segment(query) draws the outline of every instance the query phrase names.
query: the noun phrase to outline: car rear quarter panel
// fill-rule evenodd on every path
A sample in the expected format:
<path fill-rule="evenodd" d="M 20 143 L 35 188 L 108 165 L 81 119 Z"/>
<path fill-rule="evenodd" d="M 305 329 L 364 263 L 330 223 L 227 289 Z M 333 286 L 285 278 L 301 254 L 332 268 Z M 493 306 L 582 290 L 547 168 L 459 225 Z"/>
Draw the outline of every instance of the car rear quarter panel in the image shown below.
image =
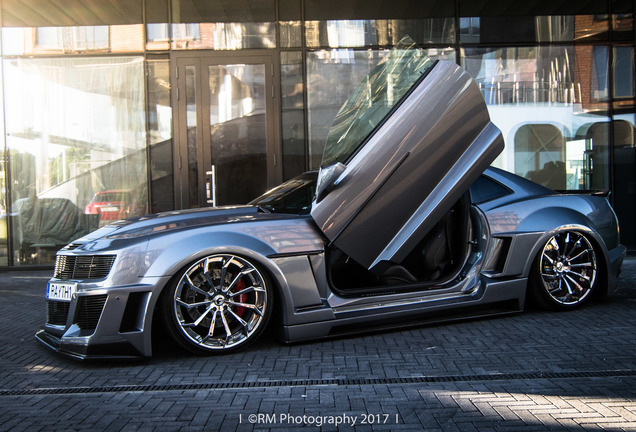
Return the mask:
<path fill-rule="evenodd" d="M 599 257 L 603 260 L 602 264 L 606 269 L 609 264 L 608 251 L 619 246 L 618 229 L 616 216 L 605 198 L 597 196 L 552 194 L 547 196 L 531 197 L 495 207 L 485 211 L 493 237 L 507 237 L 511 239 L 508 255 L 502 276 L 528 276 L 534 261 L 544 244 L 556 233 L 566 230 L 576 230 L 587 234 L 595 244 Z"/>

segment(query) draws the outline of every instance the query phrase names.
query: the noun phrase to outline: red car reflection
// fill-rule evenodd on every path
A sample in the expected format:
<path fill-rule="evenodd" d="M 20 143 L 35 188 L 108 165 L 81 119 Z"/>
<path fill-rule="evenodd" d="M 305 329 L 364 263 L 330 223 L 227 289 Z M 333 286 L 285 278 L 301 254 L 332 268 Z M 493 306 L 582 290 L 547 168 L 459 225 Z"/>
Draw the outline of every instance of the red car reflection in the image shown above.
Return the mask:
<path fill-rule="evenodd" d="M 102 191 L 97 193 L 86 207 L 84 212 L 87 214 L 101 214 L 100 221 L 106 221 L 124 219 L 128 216 L 130 207 L 132 200 L 130 192 L 123 190 L 113 190 L 111 191 Z"/>

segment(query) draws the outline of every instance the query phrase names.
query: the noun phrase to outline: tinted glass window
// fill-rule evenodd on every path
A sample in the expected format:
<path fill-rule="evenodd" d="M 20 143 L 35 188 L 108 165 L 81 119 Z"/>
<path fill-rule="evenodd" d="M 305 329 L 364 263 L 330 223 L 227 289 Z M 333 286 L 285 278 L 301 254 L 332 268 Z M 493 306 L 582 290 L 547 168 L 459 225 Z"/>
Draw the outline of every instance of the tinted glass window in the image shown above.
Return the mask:
<path fill-rule="evenodd" d="M 4 102 L 14 108 L 6 111 L 6 151 L 10 160 L 11 202 L 16 204 L 17 220 L 12 226 L 14 264 L 46 264 L 54 261 L 57 250 L 114 218 L 138 216 L 147 213 L 148 203 L 147 167 L 146 152 L 148 127 L 146 123 L 145 63 L 143 57 L 135 56 L 101 56 L 46 58 L 5 58 L 3 64 L 5 85 Z M 126 213 L 100 212 L 88 205 L 92 202 L 126 202 Z"/>
<path fill-rule="evenodd" d="M 373 130 L 382 123 L 392 110 L 418 81 L 434 64 L 430 58 L 409 39 L 404 38 L 359 85 L 339 111 L 330 129 L 325 146 L 321 166 L 325 167 L 338 162 L 344 163 L 360 146 Z"/>
<path fill-rule="evenodd" d="M 311 211 L 311 205 L 315 192 L 317 172 L 308 172 L 294 178 L 267 192 L 249 203 L 249 204 L 258 206 L 272 213 L 307 214 Z"/>
<path fill-rule="evenodd" d="M 476 180 L 470 188 L 471 199 L 473 203 L 477 204 L 492 200 L 509 194 L 512 192 L 502 185 L 483 175 Z"/>

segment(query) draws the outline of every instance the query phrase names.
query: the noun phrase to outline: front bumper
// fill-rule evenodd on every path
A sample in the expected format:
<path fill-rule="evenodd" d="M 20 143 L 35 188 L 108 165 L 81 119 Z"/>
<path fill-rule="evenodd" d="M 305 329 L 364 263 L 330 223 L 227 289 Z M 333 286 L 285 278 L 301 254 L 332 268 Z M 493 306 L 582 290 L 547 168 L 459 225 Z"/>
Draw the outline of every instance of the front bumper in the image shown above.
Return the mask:
<path fill-rule="evenodd" d="M 158 296 L 154 294 L 159 292 L 165 281 L 161 277 L 154 283 L 95 289 L 78 290 L 70 302 L 63 302 L 47 300 L 47 322 L 35 335 L 36 339 L 48 347 L 64 355 L 77 359 L 141 358 L 151 356 L 151 334 L 153 310 Z"/>
<path fill-rule="evenodd" d="M 58 337 L 50 333 L 45 328 L 41 328 L 35 335 L 36 339 L 49 348 L 59 353 L 78 360 L 93 359 L 126 359 L 141 358 L 145 357 L 143 353 L 136 349 L 133 345 L 126 341 L 91 345 L 87 339 L 86 344 L 65 341 L 63 337 Z"/>

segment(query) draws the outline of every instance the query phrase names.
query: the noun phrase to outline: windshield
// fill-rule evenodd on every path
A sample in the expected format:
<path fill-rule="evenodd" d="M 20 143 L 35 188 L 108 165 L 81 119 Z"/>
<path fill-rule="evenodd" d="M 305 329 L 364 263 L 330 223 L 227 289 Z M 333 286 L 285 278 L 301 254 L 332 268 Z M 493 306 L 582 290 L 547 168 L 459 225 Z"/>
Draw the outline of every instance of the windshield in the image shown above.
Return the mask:
<path fill-rule="evenodd" d="M 317 172 L 311 171 L 300 175 L 276 187 L 250 202 L 249 204 L 258 206 L 265 210 L 274 213 L 305 214 L 310 213 L 311 205 L 315 191 Z"/>
<path fill-rule="evenodd" d="M 321 167 L 326 167 L 338 162 L 344 163 L 360 146 L 376 127 L 381 124 L 392 110 L 418 81 L 420 77 L 428 72 L 434 63 L 408 36 L 401 40 L 361 82 L 338 112 L 330 129 L 325 146 Z"/>

